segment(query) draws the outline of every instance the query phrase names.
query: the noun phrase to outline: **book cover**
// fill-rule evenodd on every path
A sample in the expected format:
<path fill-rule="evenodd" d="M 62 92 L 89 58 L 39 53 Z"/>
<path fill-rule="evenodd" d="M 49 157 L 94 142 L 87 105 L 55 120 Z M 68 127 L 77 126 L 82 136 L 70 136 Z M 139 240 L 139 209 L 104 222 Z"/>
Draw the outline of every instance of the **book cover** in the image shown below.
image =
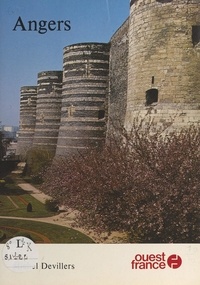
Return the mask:
<path fill-rule="evenodd" d="M 199 157 L 200 87 L 199 75 L 200 61 L 200 0 L 92 0 L 44 0 L 38 1 L 26 0 L 0 0 L 0 215 L 0 284 L 68 284 L 144 285 L 157 284 L 198 285 L 200 280 L 198 265 L 200 261 L 199 230 L 199 219 L 200 161 Z"/>

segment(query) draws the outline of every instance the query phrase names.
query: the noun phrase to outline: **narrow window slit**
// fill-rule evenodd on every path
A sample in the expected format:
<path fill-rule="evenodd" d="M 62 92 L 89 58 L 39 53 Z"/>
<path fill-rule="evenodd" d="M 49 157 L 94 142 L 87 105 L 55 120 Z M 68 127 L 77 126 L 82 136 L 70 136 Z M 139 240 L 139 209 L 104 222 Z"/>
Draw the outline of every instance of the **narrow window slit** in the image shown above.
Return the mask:
<path fill-rule="evenodd" d="M 104 118 L 105 116 L 105 110 L 99 110 L 98 113 L 98 118 L 99 120 Z"/>
<path fill-rule="evenodd" d="M 200 26 L 192 26 L 192 38 L 193 46 L 197 45 L 200 41 Z"/>

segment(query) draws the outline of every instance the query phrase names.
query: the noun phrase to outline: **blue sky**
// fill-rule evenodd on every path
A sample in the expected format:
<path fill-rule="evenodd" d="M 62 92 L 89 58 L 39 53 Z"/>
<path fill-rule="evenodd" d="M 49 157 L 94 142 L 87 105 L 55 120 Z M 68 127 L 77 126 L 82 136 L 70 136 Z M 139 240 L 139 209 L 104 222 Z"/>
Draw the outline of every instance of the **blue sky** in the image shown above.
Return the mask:
<path fill-rule="evenodd" d="M 20 87 L 28 85 L 36 85 L 38 72 L 49 70 L 62 70 L 62 66 L 63 48 L 67 45 L 84 42 L 108 42 L 113 34 L 121 25 L 125 21 L 129 14 L 129 0 L 0 0 L 0 33 L 1 37 L 0 44 L 0 119 L 3 125 L 18 125 L 19 119 Z M 61 27 L 61 31 L 48 31 L 44 34 L 41 34 L 36 31 L 21 31 L 20 26 L 13 31 L 19 16 L 20 16 L 27 30 L 28 30 L 28 21 L 34 20 L 38 22 L 42 20 L 52 21 L 70 20 L 71 31 L 64 31 Z"/>

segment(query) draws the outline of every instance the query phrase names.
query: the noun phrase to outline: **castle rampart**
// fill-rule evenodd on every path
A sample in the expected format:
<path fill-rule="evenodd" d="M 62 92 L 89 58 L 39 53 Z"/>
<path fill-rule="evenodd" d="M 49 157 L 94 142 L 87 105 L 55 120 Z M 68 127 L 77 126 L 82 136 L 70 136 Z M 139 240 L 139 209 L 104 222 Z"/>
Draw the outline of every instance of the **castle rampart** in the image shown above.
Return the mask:
<path fill-rule="evenodd" d="M 60 126 L 61 108 L 62 81 L 62 71 L 45 71 L 38 73 L 38 85 L 37 98 L 36 119 L 35 130 L 33 144 L 34 147 L 39 147 L 47 150 L 53 154 L 51 155 L 55 155 L 56 148 L 57 144 L 59 127 Z"/>
<path fill-rule="evenodd" d="M 63 71 L 50 71 L 38 73 L 38 88 L 22 87 L 21 92 L 20 117 L 20 126 L 18 150 L 33 146 L 45 148 L 58 156 L 62 155 L 66 156 L 91 147 L 100 147 L 104 144 L 106 139 L 113 131 L 113 126 L 124 126 L 128 131 L 132 128 L 134 118 L 147 117 L 151 119 L 155 130 L 168 126 L 169 131 L 178 129 L 200 122 L 200 82 L 199 78 L 200 62 L 200 0 L 130 0 L 130 16 L 114 34 L 109 43 L 82 43 L 66 46 L 63 51 Z M 29 95 L 35 99 L 30 101 Z M 37 94 L 37 107 L 36 105 L 36 92 Z"/>
<path fill-rule="evenodd" d="M 77 151 L 83 150 L 89 147 L 99 147 L 105 143 L 106 129 L 107 100 L 108 88 L 109 60 L 109 44 L 101 43 L 82 43 L 64 47 L 63 72 L 63 86 L 62 97 L 61 120 L 56 155 L 60 155 L 73 153 Z"/>
<path fill-rule="evenodd" d="M 37 87 L 38 86 L 22 86 L 20 92 L 20 120 L 18 137 L 18 141 L 16 154 L 24 156 L 26 153 L 28 149 L 32 147 L 33 139 L 35 131 L 36 109 Z"/>
<path fill-rule="evenodd" d="M 128 18 L 122 25 L 115 33 L 112 37 L 110 41 L 110 51 L 109 84 L 109 89 L 108 112 L 108 135 L 113 132 L 113 127 L 116 128 L 120 126 L 124 125 L 125 115 L 126 112 L 127 94 L 128 66 L 128 40 L 129 22 Z"/>
<path fill-rule="evenodd" d="M 200 67 L 200 3 L 196 0 L 192 1 L 166 0 L 137 0 L 131 2 L 129 32 L 129 56 L 128 79 L 127 109 L 126 116 L 126 127 L 130 128 L 134 117 L 138 114 L 138 110 L 142 110 L 142 117 L 144 114 L 144 110 L 151 106 L 156 105 L 154 115 L 159 113 L 159 117 L 170 109 L 171 115 L 186 113 L 187 117 L 187 110 L 199 110 L 200 100 L 200 80 L 198 80 Z M 184 123 L 186 124 L 189 122 L 187 118 Z M 195 115 L 199 112 L 195 111 Z"/>

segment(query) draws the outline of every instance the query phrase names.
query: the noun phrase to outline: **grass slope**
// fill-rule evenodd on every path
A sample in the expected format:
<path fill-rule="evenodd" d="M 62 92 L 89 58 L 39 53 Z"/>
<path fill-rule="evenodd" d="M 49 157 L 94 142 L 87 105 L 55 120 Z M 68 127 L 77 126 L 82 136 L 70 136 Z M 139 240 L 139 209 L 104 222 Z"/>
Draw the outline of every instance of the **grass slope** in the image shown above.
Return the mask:
<path fill-rule="evenodd" d="M 5 243 L 7 240 L 15 236 L 23 235 L 24 236 L 30 235 L 34 242 L 42 243 L 44 242 L 40 236 L 36 234 L 38 233 L 46 237 L 50 240 L 51 243 L 94 243 L 94 241 L 90 238 L 83 234 L 75 230 L 61 226 L 56 225 L 52 224 L 32 221 L 27 221 L 11 219 L 0 219 L 0 229 L 1 237 L 5 232 L 6 236 L 6 240 L 5 238 L 1 243 Z M 6 228 L 9 226 L 10 227 L 16 228 L 14 229 Z M 18 230 L 21 229 L 23 230 Z"/>
<path fill-rule="evenodd" d="M 44 204 L 37 200 L 19 187 L 17 185 L 13 184 L 6 184 L 6 186 L 1 189 L 0 190 L 0 215 L 3 216 L 9 216 L 24 217 L 28 218 L 45 217 L 51 216 L 55 215 L 55 213 L 47 211 Z M 27 212 L 27 206 L 28 202 L 32 204 L 32 212 Z"/>

